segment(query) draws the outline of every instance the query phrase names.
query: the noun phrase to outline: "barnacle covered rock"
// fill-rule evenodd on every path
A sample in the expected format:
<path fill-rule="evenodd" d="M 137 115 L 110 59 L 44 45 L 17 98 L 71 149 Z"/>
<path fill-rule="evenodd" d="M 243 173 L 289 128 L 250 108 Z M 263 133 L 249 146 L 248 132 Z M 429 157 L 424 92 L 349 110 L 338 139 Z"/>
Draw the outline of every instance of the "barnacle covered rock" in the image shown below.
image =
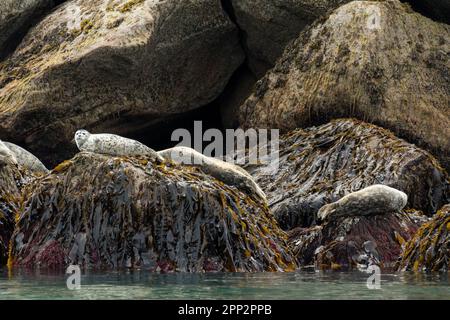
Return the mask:
<path fill-rule="evenodd" d="M 338 119 L 321 126 L 295 130 L 281 137 L 280 141 L 279 168 L 268 175 L 268 166 L 264 165 L 247 168 L 266 194 L 272 211 L 283 229 L 290 229 L 296 227 L 308 227 L 316 223 L 316 213 L 323 205 L 337 201 L 348 194 L 376 184 L 383 184 L 405 192 L 408 197 L 407 207 L 418 209 L 429 215 L 433 214 L 443 205 L 449 201 L 450 185 L 449 177 L 436 160 L 427 152 L 396 137 L 389 131 L 373 125 L 352 119 Z"/>
<path fill-rule="evenodd" d="M 129 136 L 139 130 L 144 130 L 157 122 L 208 104 L 220 94 L 234 71 L 245 58 L 239 43 L 237 29 L 223 10 L 219 1 L 189 0 L 73 0 L 62 4 L 32 29 L 14 53 L 0 65 L 0 135 L 4 139 L 21 144 L 46 163 L 54 164 L 73 155 L 76 151 L 74 145 L 69 143 L 78 128 L 90 129 L 94 132 L 111 132 Z"/>
<path fill-rule="evenodd" d="M 370 216 L 360 216 L 340 217 L 326 222 L 322 225 L 306 228 L 295 228 L 289 232 L 290 244 L 301 267 L 313 266 L 318 269 L 327 269 L 346 270 L 356 268 L 364 268 L 370 265 L 377 265 L 381 267 L 391 268 L 398 259 L 402 250 L 402 245 L 414 235 L 419 225 L 428 219 L 419 212 L 400 212 L 402 213 L 388 212 L 382 215 Z"/>
<path fill-rule="evenodd" d="M 254 92 L 241 107 L 240 116 L 242 126 L 246 128 L 279 128 L 286 131 L 324 123 L 340 117 L 353 117 L 379 125 L 392 131 L 398 136 L 418 145 L 436 156 L 446 169 L 450 169 L 450 58 L 450 25 L 435 22 L 413 11 L 407 6 L 396 0 L 386 1 L 355 1 L 339 7 L 324 21 L 318 21 L 302 32 L 298 39 L 288 46 L 274 68 L 265 75 L 255 86 Z"/>
<path fill-rule="evenodd" d="M 417 232 L 412 239 L 407 242 L 401 256 L 397 269 L 401 270 L 426 271 L 450 271 L 450 206 L 448 203 L 432 217 L 432 220 L 423 225 Z"/>
<path fill-rule="evenodd" d="M 39 180 L 25 192 L 27 200 L 21 213 L 13 236 L 10 260 L 13 266 L 37 266 L 57 269 L 74 263 L 89 268 L 106 268 L 139 267 L 157 271 L 182 271 L 191 272 L 214 271 L 274 271 L 293 270 L 296 266 L 286 241 L 286 234 L 280 229 L 263 201 L 256 196 L 249 196 L 234 188 L 225 185 L 197 169 L 171 163 L 155 164 L 144 158 L 119 158 L 83 152 L 56 167 L 50 175 Z"/>

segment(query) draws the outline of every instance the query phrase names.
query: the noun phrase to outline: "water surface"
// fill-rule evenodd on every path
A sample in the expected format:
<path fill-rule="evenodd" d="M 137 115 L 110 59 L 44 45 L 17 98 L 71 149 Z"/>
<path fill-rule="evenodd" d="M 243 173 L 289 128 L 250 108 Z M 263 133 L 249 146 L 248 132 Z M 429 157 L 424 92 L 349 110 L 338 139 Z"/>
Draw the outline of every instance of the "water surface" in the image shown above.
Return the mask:
<path fill-rule="evenodd" d="M 450 300 L 450 274 L 432 274 L 390 273 L 381 275 L 381 290 L 370 290 L 366 285 L 369 274 L 362 272 L 316 272 L 276 273 L 258 273 L 174 274 L 159 274 L 142 271 L 130 271 L 83 274 L 81 278 L 81 290 L 69 290 L 66 285 L 67 275 L 60 273 L 52 273 L 17 271 L 10 273 L 0 270 L 0 300 L 5 299 L 390 299 L 443 299 Z"/>

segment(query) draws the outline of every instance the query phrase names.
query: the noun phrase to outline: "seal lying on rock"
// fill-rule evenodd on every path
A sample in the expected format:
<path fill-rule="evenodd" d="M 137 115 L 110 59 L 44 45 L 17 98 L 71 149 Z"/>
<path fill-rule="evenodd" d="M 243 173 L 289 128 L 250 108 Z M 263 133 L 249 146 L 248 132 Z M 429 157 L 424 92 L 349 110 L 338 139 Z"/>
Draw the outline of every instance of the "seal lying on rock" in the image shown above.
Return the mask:
<path fill-rule="evenodd" d="M 0 162 L 2 162 L 4 164 L 12 164 L 17 165 L 18 163 L 17 159 L 13 152 L 6 146 L 4 142 L 0 140 Z"/>
<path fill-rule="evenodd" d="M 79 150 L 82 151 L 86 151 L 100 154 L 104 154 L 114 156 L 149 156 L 154 159 L 161 161 L 164 159 L 152 149 L 137 141 L 112 134 L 91 134 L 85 130 L 78 130 L 75 134 L 75 141 Z"/>
<path fill-rule="evenodd" d="M 398 211 L 405 207 L 408 199 L 405 193 L 393 188 L 383 185 L 373 185 L 358 191 L 348 194 L 336 202 L 322 206 L 318 212 L 318 217 L 321 221 L 331 217 L 360 215 L 364 216 L 381 214 L 389 212 Z"/>
<path fill-rule="evenodd" d="M 31 171 L 31 172 L 42 173 L 48 173 L 49 170 L 44 165 L 38 158 L 28 151 L 19 146 L 9 142 L 4 142 L 4 144 L 15 156 L 18 165 Z"/>
<path fill-rule="evenodd" d="M 179 164 L 198 166 L 206 173 L 228 185 L 236 186 L 237 188 L 254 193 L 266 201 L 266 196 L 265 194 L 247 171 L 236 165 L 228 163 L 218 159 L 206 156 L 191 148 L 179 146 L 157 152 L 164 158 Z"/>

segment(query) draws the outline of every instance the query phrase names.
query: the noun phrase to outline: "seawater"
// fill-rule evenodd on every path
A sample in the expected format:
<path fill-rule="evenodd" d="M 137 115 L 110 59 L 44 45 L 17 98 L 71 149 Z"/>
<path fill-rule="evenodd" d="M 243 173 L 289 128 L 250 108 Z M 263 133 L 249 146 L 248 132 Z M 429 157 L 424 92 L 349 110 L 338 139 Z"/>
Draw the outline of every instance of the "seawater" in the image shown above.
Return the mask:
<path fill-rule="evenodd" d="M 225 273 L 191 274 L 182 273 L 160 274 L 143 271 L 124 271 L 97 273 L 84 273 L 81 277 L 81 288 L 77 290 L 68 290 L 66 283 L 68 275 L 61 273 L 18 271 L 8 272 L 4 269 L 0 274 L 0 300 L 7 299 L 192 299 L 267 299 L 271 300 L 284 299 L 439 299 L 450 300 L 450 275 L 444 273 L 438 274 L 391 273 L 381 274 L 381 289 L 369 289 L 367 285 L 368 274 L 363 272 L 331 272 L 301 271 L 293 273 Z"/>

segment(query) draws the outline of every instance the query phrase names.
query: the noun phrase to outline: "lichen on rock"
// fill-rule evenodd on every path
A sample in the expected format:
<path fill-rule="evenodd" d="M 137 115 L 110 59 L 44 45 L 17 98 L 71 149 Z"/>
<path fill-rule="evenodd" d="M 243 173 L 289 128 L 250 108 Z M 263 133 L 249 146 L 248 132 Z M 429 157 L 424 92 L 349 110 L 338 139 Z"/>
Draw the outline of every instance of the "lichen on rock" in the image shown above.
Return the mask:
<path fill-rule="evenodd" d="M 103 155 L 82 152 L 55 169 L 51 174 L 37 181 L 26 193 L 26 199 L 14 232 L 11 256 L 12 265 L 47 268 L 62 268 L 70 264 L 78 264 L 87 268 L 144 268 L 155 271 L 167 272 L 172 271 L 198 272 L 219 271 L 282 271 L 296 269 L 296 264 L 288 247 L 286 234 L 281 230 L 265 204 L 257 197 L 248 196 L 235 188 L 230 187 L 194 168 L 166 162 L 161 164 L 153 163 L 146 158 L 111 157 Z"/>

